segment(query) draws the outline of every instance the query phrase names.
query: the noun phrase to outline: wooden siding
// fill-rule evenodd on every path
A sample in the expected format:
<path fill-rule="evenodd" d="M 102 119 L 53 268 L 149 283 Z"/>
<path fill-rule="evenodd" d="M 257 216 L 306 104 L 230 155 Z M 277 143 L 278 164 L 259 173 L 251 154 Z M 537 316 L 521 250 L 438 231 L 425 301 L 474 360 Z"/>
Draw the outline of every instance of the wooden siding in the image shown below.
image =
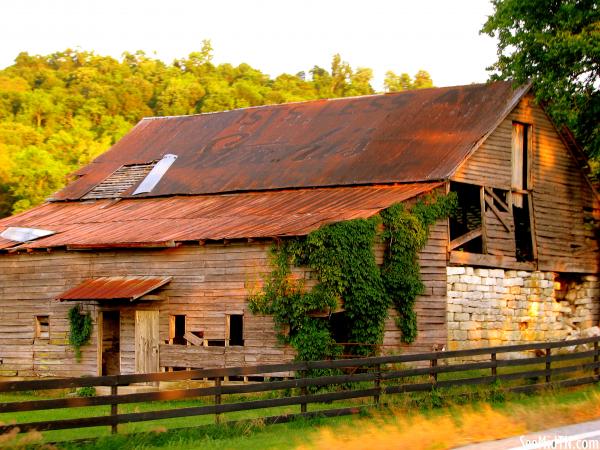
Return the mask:
<path fill-rule="evenodd" d="M 451 178 L 452 181 L 462 182 L 499 188 L 509 190 L 511 187 L 511 151 L 512 129 L 512 120 L 510 117 L 500 123 L 496 129 L 467 160 L 456 172 Z"/>
<path fill-rule="evenodd" d="M 248 309 L 247 300 L 249 292 L 258 289 L 262 273 L 268 272 L 268 243 L 236 243 L 227 245 L 185 246 L 171 249 L 135 250 L 92 252 L 60 251 L 5 255 L 0 256 L 0 375 L 21 376 L 44 375 L 65 376 L 98 375 L 98 356 L 96 339 L 97 311 L 118 309 L 120 313 L 120 344 L 121 373 L 133 373 L 135 369 L 135 310 L 159 310 L 159 332 L 161 349 L 168 343 L 170 314 L 183 314 L 187 316 L 186 326 L 189 331 L 204 331 L 204 339 L 224 340 L 226 336 L 226 315 L 244 313 L 244 347 L 195 347 L 173 346 L 166 351 L 161 366 L 172 364 L 177 352 L 216 355 L 227 365 L 246 365 L 276 363 L 293 360 L 293 350 L 278 343 L 271 317 L 253 315 Z M 84 347 L 82 361 L 76 363 L 72 349 L 68 345 L 68 327 L 67 312 L 76 302 L 57 302 L 53 297 L 91 277 L 128 275 L 172 276 L 173 280 L 158 292 L 160 298 L 132 303 L 82 302 L 86 310 L 91 311 L 94 322 L 94 331 L 90 344 Z M 430 350 L 433 344 L 446 342 L 446 269 L 447 226 L 443 220 L 433 230 L 429 244 L 421 254 L 422 271 L 427 293 L 417 301 L 420 336 L 410 348 L 415 351 Z M 45 340 L 34 339 L 34 315 L 50 315 L 50 338 Z M 385 344 L 389 350 L 400 349 L 399 333 L 391 319 L 386 322 Z M 307 278 L 310 285 L 310 274 L 296 269 L 296 275 Z M 189 356 L 181 356 L 181 367 L 189 364 Z"/>
<path fill-rule="evenodd" d="M 598 220 L 600 216 L 598 200 L 574 159 L 544 112 L 534 101 L 532 95 L 526 95 L 510 114 L 457 171 L 451 179 L 455 181 L 487 186 L 507 190 L 511 189 L 511 156 L 512 122 L 516 121 L 532 125 L 533 138 L 531 153 L 533 215 L 538 256 L 538 269 L 547 271 L 596 273 L 599 268 L 598 244 L 591 225 L 592 215 Z"/>
<path fill-rule="evenodd" d="M 293 350 L 279 348 L 270 317 L 253 316 L 247 308 L 248 289 L 265 269 L 268 262 L 267 244 L 226 245 L 212 245 L 148 251 L 78 252 L 61 251 L 0 256 L 0 263 L 0 374 L 25 376 L 39 374 L 63 376 L 70 375 L 97 374 L 96 309 L 119 309 L 121 313 L 121 373 L 133 373 L 135 369 L 135 310 L 159 309 L 160 342 L 168 342 L 169 314 L 186 314 L 188 330 L 204 330 L 206 339 L 225 339 L 225 314 L 243 312 L 245 316 L 245 347 L 248 352 L 248 364 L 288 361 L 293 358 Z M 173 281 L 160 291 L 165 301 L 143 301 L 134 303 L 82 302 L 93 313 L 94 331 L 90 344 L 84 347 L 82 363 L 75 362 L 73 352 L 67 343 L 68 333 L 67 311 L 75 302 L 58 302 L 52 298 L 87 278 L 110 275 L 120 276 L 134 275 L 173 276 Z M 37 313 L 50 315 L 50 339 L 45 341 L 34 340 L 34 317 Z M 262 349 L 272 347 L 281 349 L 276 360 Z"/>
<path fill-rule="evenodd" d="M 447 324 L 446 320 L 447 298 L 447 278 L 446 271 L 447 261 L 448 227 L 447 220 L 441 220 L 432 227 L 428 243 L 419 256 L 422 278 L 425 285 L 425 293 L 418 298 L 415 308 L 417 314 L 418 336 L 416 341 L 409 346 L 405 344 L 401 346 L 405 351 L 416 352 L 430 351 L 435 347 L 441 348 L 447 341 Z M 401 335 L 394 322 L 395 311 L 391 310 L 390 318 L 386 322 L 386 330 L 384 340 L 384 351 L 389 352 L 397 351 Z"/>

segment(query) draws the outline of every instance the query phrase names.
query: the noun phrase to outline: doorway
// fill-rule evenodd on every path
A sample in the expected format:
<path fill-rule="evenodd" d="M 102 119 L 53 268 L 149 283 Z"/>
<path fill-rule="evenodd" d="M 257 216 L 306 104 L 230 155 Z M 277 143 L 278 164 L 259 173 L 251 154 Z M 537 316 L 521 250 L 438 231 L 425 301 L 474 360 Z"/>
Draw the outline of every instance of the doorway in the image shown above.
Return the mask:
<path fill-rule="evenodd" d="M 119 311 L 101 311 L 102 318 L 101 321 L 102 325 L 101 332 L 101 375 L 116 375 L 120 374 L 120 315 Z"/>

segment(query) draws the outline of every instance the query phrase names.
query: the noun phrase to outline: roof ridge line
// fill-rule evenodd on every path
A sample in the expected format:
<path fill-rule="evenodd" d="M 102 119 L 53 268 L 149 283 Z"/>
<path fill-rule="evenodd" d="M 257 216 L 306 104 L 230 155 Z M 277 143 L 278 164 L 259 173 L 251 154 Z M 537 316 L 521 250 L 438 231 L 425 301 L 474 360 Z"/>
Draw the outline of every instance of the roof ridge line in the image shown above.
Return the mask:
<path fill-rule="evenodd" d="M 484 82 L 480 83 L 476 83 L 457 85 L 422 88 L 423 89 L 408 89 L 400 91 L 388 92 L 378 92 L 371 94 L 342 97 L 329 97 L 279 103 L 268 104 L 243 107 L 218 111 L 210 111 L 192 114 L 180 115 L 154 116 L 143 117 L 140 121 L 147 121 L 167 119 L 189 118 L 196 117 L 213 115 L 223 113 L 229 113 L 235 111 L 246 111 L 256 109 L 282 107 L 292 105 L 312 103 L 323 102 L 332 102 L 348 100 L 388 96 L 402 95 L 419 91 L 453 89 L 461 87 L 472 87 L 485 85 L 490 82 Z"/>

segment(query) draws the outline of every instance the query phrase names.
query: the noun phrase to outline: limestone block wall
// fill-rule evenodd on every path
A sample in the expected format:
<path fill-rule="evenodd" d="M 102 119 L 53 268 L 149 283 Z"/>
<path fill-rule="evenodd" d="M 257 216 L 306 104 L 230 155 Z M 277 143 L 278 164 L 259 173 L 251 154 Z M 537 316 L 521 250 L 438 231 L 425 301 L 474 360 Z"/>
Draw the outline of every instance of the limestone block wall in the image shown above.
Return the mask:
<path fill-rule="evenodd" d="M 600 284 L 596 275 L 563 275 L 552 272 L 503 270 L 466 267 L 447 267 L 447 290 L 448 350 L 553 340 L 571 339 L 593 335 L 600 333 L 599 323 L 600 317 Z"/>

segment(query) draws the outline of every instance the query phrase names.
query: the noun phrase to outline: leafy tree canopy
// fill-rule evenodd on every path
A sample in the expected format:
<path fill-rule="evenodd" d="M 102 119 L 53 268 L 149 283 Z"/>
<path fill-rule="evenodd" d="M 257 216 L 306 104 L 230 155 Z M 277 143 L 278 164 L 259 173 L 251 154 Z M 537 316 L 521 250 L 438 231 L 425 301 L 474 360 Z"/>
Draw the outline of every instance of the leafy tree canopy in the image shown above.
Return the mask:
<path fill-rule="evenodd" d="M 120 60 L 90 52 L 69 49 L 44 56 L 22 53 L 17 56 L 15 64 L 0 71 L 0 217 L 32 207 L 68 182 L 68 174 L 90 161 L 112 145 L 143 117 L 150 116 L 191 114 L 278 103 L 326 98 L 372 94 L 373 70 L 366 68 L 353 68 L 337 54 L 333 57 L 330 70 L 315 66 L 309 73 L 281 74 L 273 79 L 249 65 L 212 64 L 213 49 L 209 41 L 204 41 L 200 50 L 169 65 L 140 51 L 123 54 Z M 418 75 L 405 89 L 425 87 Z M 424 77 L 431 82 L 427 73 Z"/>
<path fill-rule="evenodd" d="M 567 125 L 574 133 L 589 155 L 597 162 L 600 158 L 600 94 L 600 7 L 597 0 L 491 0 L 495 10 L 484 25 L 481 32 L 498 38 L 498 61 L 488 69 L 493 71 L 492 79 L 512 79 L 519 84 L 531 79 L 538 99 L 547 106 L 547 110 L 558 125 Z"/>
<path fill-rule="evenodd" d="M 395 92 L 414 89 L 430 88 L 434 87 L 433 82 L 428 72 L 423 70 L 419 70 L 412 79 L 408 73 L 403 73 L 399 75 L 396 74 L 392 71 L 387 71 L 385 75 L 384 86 L 386 92 Z"/>

